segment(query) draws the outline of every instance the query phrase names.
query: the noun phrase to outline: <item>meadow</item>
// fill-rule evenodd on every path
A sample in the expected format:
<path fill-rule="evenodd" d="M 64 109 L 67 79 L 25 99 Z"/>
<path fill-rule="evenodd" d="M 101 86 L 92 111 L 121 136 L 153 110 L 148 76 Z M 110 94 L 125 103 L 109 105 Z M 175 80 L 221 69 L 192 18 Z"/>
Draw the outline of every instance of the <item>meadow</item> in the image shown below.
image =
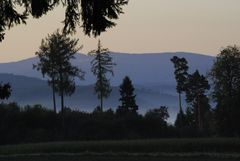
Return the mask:
<path fill-rule="evenodd" d="M 176 161 L 174 160 L 183 161 L 223 161 L 228 160 L 235 161 L 240 160 L 240 139 L 236 138 L 195 138 L 193 139 L 169 139 L 147 140 L 135 140 L 113 141 L 95 141 L 73 142 L 61 142 L 45 143 L 31 144 L 9 145 L 0 146 L 0 161 L 4 160 L 15 161 L 57 161 L 78 161 L 82 160 L 87 161 L 153 161 L 161 160 L 166 161 Z"/>

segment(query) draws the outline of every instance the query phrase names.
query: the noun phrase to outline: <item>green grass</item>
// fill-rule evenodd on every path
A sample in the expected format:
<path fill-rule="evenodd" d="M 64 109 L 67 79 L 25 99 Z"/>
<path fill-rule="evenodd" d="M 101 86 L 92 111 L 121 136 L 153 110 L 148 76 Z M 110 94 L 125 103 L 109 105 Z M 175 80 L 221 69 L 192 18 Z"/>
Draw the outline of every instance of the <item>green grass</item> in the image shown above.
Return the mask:
<path fill-rule="evenodd" d="M 87 161 L 143 161 L 156 161 L 154 160 L 172 161 L 176 160 L 181 161 L 213 161 L 218 160 L 222 161 L 229 160 L 235 161 L 240 160 L 240 139 L 236 138 L 210 138 L 206 139 L 169 139 L 147 140 L 125 141 L 106 141 L 72 142 L 66 142 L 44 143 L 32 144 L 10 145 L 0 146 L 0 161 L 8 159 L 10 161 L 41 161 L 55 160 L 62 161 L 76 161 L 80 160 Z"/>

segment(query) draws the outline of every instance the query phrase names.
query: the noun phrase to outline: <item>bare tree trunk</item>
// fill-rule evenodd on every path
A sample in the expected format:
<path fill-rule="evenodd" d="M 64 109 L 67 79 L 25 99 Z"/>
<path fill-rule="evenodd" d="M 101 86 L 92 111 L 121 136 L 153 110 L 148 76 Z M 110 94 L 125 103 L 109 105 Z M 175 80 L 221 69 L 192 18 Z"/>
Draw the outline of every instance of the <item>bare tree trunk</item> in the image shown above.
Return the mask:
<path fill-rule="evenodd" d="M 56 104 L 55 91 L 55 81 L 54 78 L 52 84 L 53 82 L 52 86 L 53 98 L 54 114 L 55 112 L 55 115 L 57 111 L 56 110 Z"/>
<path fill-rule="evenodd" d="M 181 128 L 183 125 L 183 116 L 182 103 L 181 98 L 181 94 L 179 91 L 179 117 L 180 115 L 179 122 Z"/>
<path fill-rule="evenodd" d="M 61 103 L 61 108 L 62 114 L 64 111 L 64 95 L 63 82 L 63 77 L 61 72 L 60 74 L 60 89 Z"/>
<path fill-rule="evenodd" d="M 102 113 L 103 110 L 103 96 L 101 91 L 101 99 L 100 97 L 101 101 L 101 106 L 100 107 Z"/>
<path fill-rule="evenodd" d="M 61 89 L 61 107 L 62 113 L 64 110 L 64 96 L 63 89 Z"/>
<path fill-rule="evenodd" d="M 197 96 L 197 100 L 198 112 L 198 127 L 199 131 L 202 131 L 203 127 L 202 120 L 202 113 L 200 103 L 200 98 L 201 97 Z"/>
<path fill-rule="evenodd" d="M 179 95 L 179 111 L 182 112 L 183 112 L 182 107 L 181 94 L 180 92 Z"/>

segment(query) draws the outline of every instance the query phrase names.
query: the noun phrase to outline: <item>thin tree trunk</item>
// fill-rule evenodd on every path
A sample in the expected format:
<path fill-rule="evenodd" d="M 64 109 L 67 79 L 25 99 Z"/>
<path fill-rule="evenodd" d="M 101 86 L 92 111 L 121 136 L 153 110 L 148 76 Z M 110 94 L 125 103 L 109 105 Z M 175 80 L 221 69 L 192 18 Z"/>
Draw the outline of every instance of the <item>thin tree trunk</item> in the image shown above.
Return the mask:
<path fill-rule="evenodd" d="M 64 112 L 65 114 L 64 109 L 64 96 L 63 81 L 63 77 L 61 72 L 60 75 L 60 89 L 61 103 L 61 110 L 62 124 L 62 128 L 63 132 L 62 130 L 63 138 L 65 137 L 65 127 Z"/>
<path fill-rule="evenodd" d="M 101 113 L 103 110 L 103 100 L 102 91 L 101 94 Z"/>
<path fill-rule="evenodd" d="M 63 82 L 63 77 L 61 72 L 60 74 L 60 89 L 61 103 L 61 108 L 62 114 L 64 111 L 64 95 Z"/>
<path fill-rule="evenodd" d="M 56 112 L 56 104 L 55 91 L 55 80 L 53 79 L 52 89 L 53 95 L 53 100 L 54 112 L 56 115 L 57 110 Z"/>
<path fill-rule="evenodd" d="M 180 115 L 179 122 L 181 128 L 183 125 L 183 116 L 182 103 L 181 98 L 181 94 L 179 91 L 179 117 Z"/>
<path fill-rule="evenodd" d="M 181 94 L 179 91 L 179 111 L 182 112 L 183 112 L 182 107 Z"/>
<path fill-rule="evenodd" d="M 64 110 L 64 96 L 63 89 L 61 89 L 61 107 L 62 113 Z"/>
<path fill-rule="evenodd" d="M 99 65 L 100 79 L 100 84 L 101 88 L 100 95 L 100 107 L 102 113 L 103 110 L 103 89 L 104 91 L 103 86 L 103 76 L 101 62 L 102 62 L 100 58 L 101 58 L 99 55 L 98 59 L 99 57 L 98 62 L 99 60 Z M 101 54 L 100 51 L 99 49 L 99 54 Z"/>
<path fill-rule="evenodd" d="M 198 112 L 198 125 L 199 131 L 202 131 L 203 127 L 202 122 L 202 116 L 200 104 L 200 100 L 199 96 L 197 96 L 197 100 Z"/>

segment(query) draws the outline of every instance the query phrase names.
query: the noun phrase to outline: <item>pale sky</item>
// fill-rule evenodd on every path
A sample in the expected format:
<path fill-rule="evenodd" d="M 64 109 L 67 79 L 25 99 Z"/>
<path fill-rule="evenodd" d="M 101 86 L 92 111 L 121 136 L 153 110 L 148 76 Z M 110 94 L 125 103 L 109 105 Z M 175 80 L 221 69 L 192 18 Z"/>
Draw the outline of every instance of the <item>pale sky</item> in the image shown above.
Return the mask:
<path fill-rule="evenodd" d="M 117 26 L 104 33 L 97 39 L 84 36 L 80 27 L 74 37 L 80 39 L 79 43 L 85 47 L 79 52 L 86 53 L 91 50 L 96 48 L 97 41 L 100 37 L 104 47 L 108 48 L 112 51 L 133 53 L 166 52 L 183 51 L 214 55 L 218 54 L 220 49 L 228 45 L 240 45 L 240 0 L 130 0 L 129 5 L 124 7 L 125 14 L 121 15 L 119 20 L 117 20 Z M 6 32 L 5 40 L 0 45 L 0 62 L 8 62 L 20 60 L 34 56 L 40 45 L 41 39 L 45 38 L 48 33 L 52 33 L 63 26 L 61 22 L 64 18 L 64 9 L 58 8 L 40 19 L 36 20 L 28 19 L 28 24 L 17 26 Z"/>

